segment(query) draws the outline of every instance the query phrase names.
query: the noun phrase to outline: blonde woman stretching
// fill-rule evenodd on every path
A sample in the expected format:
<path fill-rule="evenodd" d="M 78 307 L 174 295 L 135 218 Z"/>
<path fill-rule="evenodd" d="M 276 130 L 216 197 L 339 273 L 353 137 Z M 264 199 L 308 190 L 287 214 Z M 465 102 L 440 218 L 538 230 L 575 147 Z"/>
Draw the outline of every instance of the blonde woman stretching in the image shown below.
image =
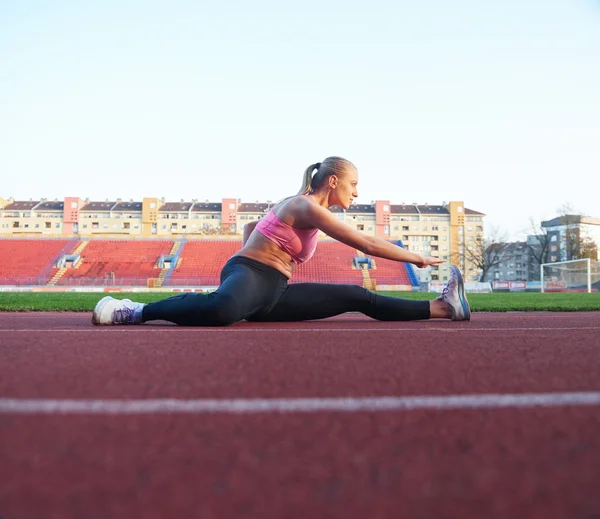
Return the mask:
<path fill-rule="evenodd" d="M 300 321 L 326 318 L 348 312 L 360 312 L 374 319 L 385 321 L 402 321 L 441 318 L 456 320 L 470 320 L 470 309 L 465 294 L 463 280 L 457 267 L 452 266 L 450 280 L 441 295 L 433 301 L 415 301 L 380 295 L 356 285 L 313 283 L 288 284 L 297 265 L 309 260 L 315 251 L 319 231 L 349 246 L 372 256 L 413 264 L 420 268 L 443 263 L 440 258 L 420 256 L 379 238 L 364 235 L 339 221 L 327 208 L 338 205 L 347 210 L 358 194 L 358 171 L 352 163 L 340 157 L 330 157 L 306 168 L 302 187 L 299 193 L 280 202 L 261 220 L 244 226 L 243 247 L 227 261 L 221 272 L 219 289 L 209 294 L 187 293 L 146 304 L 106 297 L 99 301 L 93 312 L 92 323 L 100 325 L 139 324 L 156 320 L 163 320 L 186 326 L 225 326 L 243 320 L 259 322 Z"/>

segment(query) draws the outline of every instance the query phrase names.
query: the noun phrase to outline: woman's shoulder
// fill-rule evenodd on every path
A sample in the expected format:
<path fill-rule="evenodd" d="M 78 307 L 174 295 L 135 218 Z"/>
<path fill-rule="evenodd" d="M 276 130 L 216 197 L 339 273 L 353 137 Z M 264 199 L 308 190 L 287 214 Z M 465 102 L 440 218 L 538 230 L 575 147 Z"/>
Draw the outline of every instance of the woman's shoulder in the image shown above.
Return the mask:
<path fill-rule="evenodd" d="M 308 218 L 312 207 L 318 205 L 311 201 L 309 197 L 302 195 L 296 195 L 281 201 L 273 207 L 273 211 L 278 218 L 293 226 L 302 228 L 306 226 L 306 225 L 311 226 L 309 222 L 310 218 Z"/>
<path fill-rule="evenodd" d="M 281 211 L 297 214 L 299 216 L 303 214 L 307 214 L 319 209 L 321 206 L 309 196 L 303 195 L 296 195 L 280 201 L 280 203 L 273 207 L 278 213 Z"/>

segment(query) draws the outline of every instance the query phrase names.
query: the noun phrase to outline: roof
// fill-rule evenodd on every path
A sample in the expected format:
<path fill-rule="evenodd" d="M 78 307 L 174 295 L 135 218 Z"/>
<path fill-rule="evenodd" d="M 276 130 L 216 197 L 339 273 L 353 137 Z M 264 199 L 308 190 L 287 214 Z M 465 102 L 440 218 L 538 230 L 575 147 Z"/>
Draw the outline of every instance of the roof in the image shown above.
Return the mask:
<path fill-rule="evenodd" d="M 168 202 L 159 207 L 159 212 L 180 212 L 189 211 L 191 206 L 193 205 L 193 202 Z"/>
<path fill-rule="evenodd" d="M 351 204 L 346 212 L 351 213 L 375 213 L 376 211 L 375 205 L 367 204 Z"/>
<path fill-rule="evenodd" d="M 256 213 L 261 212 L 265 213 L 275 204 L 261 203 L 241 203 L 238 208 L 238 213 Z"/>
<path fill-rule="evenodd" d="M 94 211 L 98 212 L 109 211 L 116 203 L 116 201 L 108 202 L 98 202 L 90 201 L 85 204 L 81 209 L 81 211 Z"/>
<path fill-rule="evenodd" d="M 557 227 L 569 225 L 600 225 L 600 218 L 597 218 L 580 215 L 561 215 L 550 220 L 541 222 L 542 227 Z"/>
<path fill-rule="evenodd" d="M 419 213 L 428 215 L 435 214 L 441 214 L 448 215 L 450 214 L 448 208 L 442 205 L 418 205 L 414 207 L 416 207 Z"/>
<path fill-rule="evenodd" d="M 208 202 L 202 203 L 198 202 L 193 205 L 192 212 L 222 212 L 222 202 L 216 203 Z"/>
<path fill-rule="evenodd" d="M 121 211 L 125 212 L 130 211 L 142 211 L 142 202 L 120 202 L 116 204 L 116 205 L 113 209 L 113 211 Z"/>
<path fill-rule="evenodd" d="M 390 210 L 391 214 L 417 214 L 419 213 L 416 205 L 410 204 L 411 205 L 406 205 L 402 204 L 404 205 L 392 205 L 390 206 Z"/>
<path fill-rule="evenodd" d="M 465 213 L 466 215 L 470 215 L 485 216 L 485 213 L 482 213 L 465 207 Z"/>
<path fill-rule="evenodd" d="M 2 208 L 5 210 L 29 210 L 39 203 L 39 201 L 15 201 Z"/>
<path fill-rule="evenodd" d="M 36 211 L 39 210 L 44 210 L 51 211 L 55 210 L 59 211 L 63 211 L 64 207 L 64 202 L 62 201 L 58 202 L 58 201 L 47 202 L 49 201 L 43 201 L 36 207 Z"/>

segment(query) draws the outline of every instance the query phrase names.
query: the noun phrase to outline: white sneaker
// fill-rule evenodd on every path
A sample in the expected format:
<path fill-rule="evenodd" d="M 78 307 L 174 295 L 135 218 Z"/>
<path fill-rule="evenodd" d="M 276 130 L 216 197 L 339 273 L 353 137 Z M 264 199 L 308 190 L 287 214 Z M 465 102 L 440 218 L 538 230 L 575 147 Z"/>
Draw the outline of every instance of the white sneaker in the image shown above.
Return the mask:
<path fill-rule="evenodd" d="M 463 278 L 459 270 L 456 266 L 452 265 L 450 268 L 450 279 L 444 288 L 441 295 L 436 298 L 437 300 L 441 300 L 448 304 L 451 314 L 451 318 L 453 321 L 470 320 L 471 314 L 470 307 L 465 294 Z"/>
<path fill-rule="evenodd" d="M 106 296 L 99 301 L 93 310 L 92 323 L 96 325 L 116 325 L 137 324 L 141 323 L 142 310 L 145 304 L 133 302 L 128 299 L 118 300 L 110 296 Z"/>

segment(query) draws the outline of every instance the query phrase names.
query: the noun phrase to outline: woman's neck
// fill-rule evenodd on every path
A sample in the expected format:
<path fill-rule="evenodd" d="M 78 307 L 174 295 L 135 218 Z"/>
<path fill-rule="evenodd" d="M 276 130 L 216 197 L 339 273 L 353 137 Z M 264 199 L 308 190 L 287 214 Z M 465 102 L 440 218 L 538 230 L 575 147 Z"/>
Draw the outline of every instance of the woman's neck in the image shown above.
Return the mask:
<path fill-rule="evenodd" d="M 335 204 L 331 203 L 331 197 L 330 199 L 331 191 L 317 191 L 319 192 L 314 192 L 307 195 L 313 199 L 317 204 L 323 207 L 328 208 Z"/>

